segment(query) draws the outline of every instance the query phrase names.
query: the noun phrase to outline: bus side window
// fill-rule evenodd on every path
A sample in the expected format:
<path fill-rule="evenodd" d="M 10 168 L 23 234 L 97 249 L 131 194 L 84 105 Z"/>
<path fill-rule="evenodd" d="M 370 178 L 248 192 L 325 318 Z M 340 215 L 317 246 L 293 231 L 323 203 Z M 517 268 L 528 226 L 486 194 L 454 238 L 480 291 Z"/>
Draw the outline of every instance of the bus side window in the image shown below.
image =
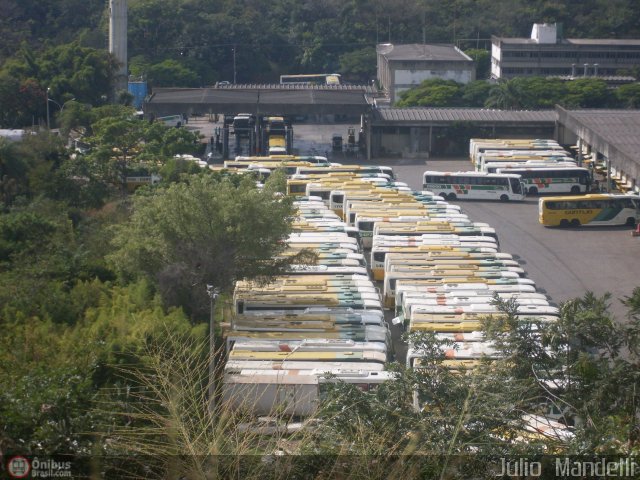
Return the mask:
<path fill-rule="evenodd" d="M 558 208 L 558 202 L 552 201 L 547 201 L 546 203 L 545 201 L 546 208 L 550 210 L 554 210 Z"/>

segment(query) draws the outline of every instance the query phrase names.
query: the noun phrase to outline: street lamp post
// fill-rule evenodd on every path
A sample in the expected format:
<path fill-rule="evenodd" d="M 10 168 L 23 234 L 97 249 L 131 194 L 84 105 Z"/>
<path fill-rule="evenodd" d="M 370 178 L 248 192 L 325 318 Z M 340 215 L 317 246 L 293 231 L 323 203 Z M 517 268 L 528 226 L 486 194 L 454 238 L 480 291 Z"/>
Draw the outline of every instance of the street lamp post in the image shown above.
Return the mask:
<path fill-rule="evenodd" d="M 46 114 L 47 130 L 50 130 L 50 122 L 49 107 L 49 103 L 50 99 L 49 98 L 49 93 L 50 89 L 51 88 L 47 87 L 46 92 Z"/>
<path fill-rule="evenodd" d="M 215 409 L 215 384 L 216 364 L 215 357 L 216 353 L 215 340 L 215 306 L 220 290 L 211 285 L 207 285 L 207 293 L 210 299 L 209 344 L 209 378 L 208 387 L 209 409 L 212 413 Z"/>
<path fill-rule="evenodd" d="M 77 99 L 74 97 L 66 101 L 61 104 L 54 100 L 49 98 L 49 94 L 50 88 L 48 87 L 46 91 L 46 113 L 47 129 L 50 130 L 50 115 L 49 102 L 51 102 L 58 106 L 60 114 L 63 111 L 66 104 Z"/>

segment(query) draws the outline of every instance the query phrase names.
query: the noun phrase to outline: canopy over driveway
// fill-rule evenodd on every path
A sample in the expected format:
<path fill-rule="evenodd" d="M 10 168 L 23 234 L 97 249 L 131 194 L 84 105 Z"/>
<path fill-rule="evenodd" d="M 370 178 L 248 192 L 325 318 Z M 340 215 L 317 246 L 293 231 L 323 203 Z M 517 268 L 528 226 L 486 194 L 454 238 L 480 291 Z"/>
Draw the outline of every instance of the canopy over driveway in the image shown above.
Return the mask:
<path fill-rule="evenodd" d="M 185 113 L 190 114 L 216 113 L 230 115 L 240 113 L 250 113 L 258 115 L 283 115 L 287 116 L 304 115 L 335 115 L 358 116 L 367 114 L 372 107 L 368 97 L 374 93 L 372 87 L 351 85 L 329 86 L 240 85 L 226 85 L 221 87 L 199 88 L 156 88 L 151 96 L 145 101 L 144 110 L 146 116 L 162 116 Z"/>

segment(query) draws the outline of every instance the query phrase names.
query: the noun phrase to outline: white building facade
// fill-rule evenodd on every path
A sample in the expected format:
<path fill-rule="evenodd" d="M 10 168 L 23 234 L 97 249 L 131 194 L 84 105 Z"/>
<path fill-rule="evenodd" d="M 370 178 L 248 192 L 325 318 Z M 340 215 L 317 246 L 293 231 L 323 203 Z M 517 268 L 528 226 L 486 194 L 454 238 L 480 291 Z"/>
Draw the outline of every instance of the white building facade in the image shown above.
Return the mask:
<path fill-rule="evenodd" d="M 473 60 L 453 45 L 405 44 L 407 45 L 379 44 L 377 48 L 377 77 L 381 88 L 389 98 L 389 102 L 392 106 L 398 99 L 401 93 L 420 84 L 425 80 L 439 78 L 465 84 L 475 80 L 475 64 Z"/>

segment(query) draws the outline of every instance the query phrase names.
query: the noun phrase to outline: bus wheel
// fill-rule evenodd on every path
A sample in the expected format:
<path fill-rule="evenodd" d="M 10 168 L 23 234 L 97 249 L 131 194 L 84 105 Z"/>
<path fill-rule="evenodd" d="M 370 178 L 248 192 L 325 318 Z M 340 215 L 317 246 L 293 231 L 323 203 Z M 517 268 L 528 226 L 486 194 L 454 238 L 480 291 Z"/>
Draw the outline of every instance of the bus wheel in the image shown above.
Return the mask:
<path fill-rule="evenodd" d="M 572 185 L 570 192 L 573 194 L 579 194 L 580 192 L 580 187 L 574 185 L 573 187 Z"/>
<path fill-rule="evenodd" d="M 500 200 L 503 202 L 508 202 L 509 200 L 509 199 L 508 195 L 504 194 L 503 194 L 500 196 Z"/>
<path fill-rule="evenodd" d="M 537 187 L 530 187 L 528 191 L 528 194 L 532 195 L 536 195 L 538 194 L 538 190 Z"/>
<path fill-rule="evenodd" d="M 636 223 L 636 221 L 634 217 L 631 217 L 627 218 L 625 225 L 630 227 L 634 227 Z"/>
<path fill-rule="evenodd" d="M 445 197 L 449 200 L 454 201 L 458 198 L 457 197 L 455 193 L 449 193 L 447 197 Z"/>
<path fill-rule="evenodd" d="M 569 225 L 569 221 L 566 219 L 561 219 L 559 225 L 561 227 L 568 227 Z"/>
<path fill-rule="evenodd" d="M 571 222 L 571 226 L 574 227 L 579 227 L 581 224 L 579 220 L 577 219 L 572 219 Z"/>
<path fill-rule="evenodd" d="M 444 192 L 442 192 L 438 195 L 444 199 L 447 199 L 448 198 L 448 194 Z"/>

